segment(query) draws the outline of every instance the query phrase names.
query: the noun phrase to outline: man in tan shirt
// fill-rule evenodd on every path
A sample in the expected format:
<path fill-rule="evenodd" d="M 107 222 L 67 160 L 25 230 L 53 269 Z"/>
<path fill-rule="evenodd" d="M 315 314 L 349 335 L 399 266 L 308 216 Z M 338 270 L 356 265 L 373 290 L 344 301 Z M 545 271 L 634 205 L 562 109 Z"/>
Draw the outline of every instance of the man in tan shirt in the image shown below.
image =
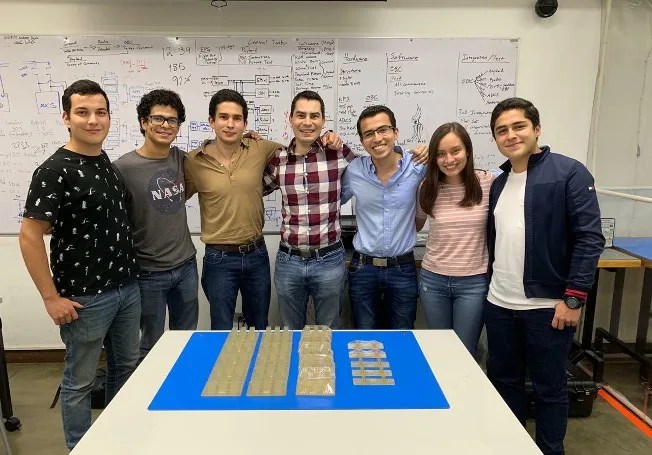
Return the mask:
<path fill-rule="evenodd" d="M 247 122 L 248 111 L 246 101 L 238 92 L 228 89 L 222 89 L 211 98 L 209 105 L 209 121 L 216 135 L 215 139 L 207 140 L 197 149 L 189 153 L 185 163 L 186 198 L 198 192 L 201 220 L 201 239 L 206 245 L 201 283 L 210 305 L 211 330 L 228 330 L 232 329 L 238 290 L 242 295 L 243 315 L 248 325 L 260 330 L 267 327 L 271 287 L 269 259 L 263 235 L 264 215 L 262 177 L 267 163 L 281 144 L 265 140 L 255 140 L 243 137 Z"/>

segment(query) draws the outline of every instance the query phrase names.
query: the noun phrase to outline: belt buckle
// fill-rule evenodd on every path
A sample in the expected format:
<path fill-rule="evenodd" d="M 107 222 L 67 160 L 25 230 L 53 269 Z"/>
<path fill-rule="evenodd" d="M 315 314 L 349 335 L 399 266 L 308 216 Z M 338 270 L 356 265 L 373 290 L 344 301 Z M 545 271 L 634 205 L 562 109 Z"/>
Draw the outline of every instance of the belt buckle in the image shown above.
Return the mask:
<path fill-rule="evenodd" d="M 387 264 L 388 262 L 386 258 L 378 258 L 374 257 L 372 260 L 372 264 L 375 266 L 382 267 L 387 267 Z"/>
<path fill-rule="evenodd" d="M 240 245 L 239 244 L 238 249 L 241 254 L 245 254 L 249 252 L 250 250 L 250 244 L 245 244 L 247 245 Z"/>
<path fill-rule="evenodd" d="M 303 258 L 310 258 L 312 257 L 312 253 L 311 250 L 307 249 L 299 249 L 299 255 Z"/>

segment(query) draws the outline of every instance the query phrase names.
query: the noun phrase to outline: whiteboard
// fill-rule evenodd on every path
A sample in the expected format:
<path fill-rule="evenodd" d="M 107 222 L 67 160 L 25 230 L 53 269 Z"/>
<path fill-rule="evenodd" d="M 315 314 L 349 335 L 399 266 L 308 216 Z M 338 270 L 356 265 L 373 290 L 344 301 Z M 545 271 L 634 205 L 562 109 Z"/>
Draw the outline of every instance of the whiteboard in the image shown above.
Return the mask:
<path fill-rule="evenodd" d="M 111 128 L 103 147 L 113 160 L 143 143 L 136 114 L 136 105 L 144 93 L 157 88 L 168 88 L 180 93 L 187 112 L 175 144 L 187 152 L 214 135 L 207 120 L 209 99 L 220 88 L 232 88 L 243 94 L 249 105 L 249 128 L 257 130 L 264 137 L 286 144 L 292 137 L 288 116 L 292 97 L 303 89 L 315 90 L 324 98 L 326 111 L 326 128 L 336 130 L 356 153 L 364 153 L 356 132 L 357 117 L 364 107 L 373 104 L 386 104 L 396 113 L 400 144 L 408 147 L 418 143 L 428 143 L 436 127 L 445 122 L 457 120 L 468 128 L 473 140 L 477 168 L 493 168 L 503 161 L 493 142 L 489 124 L 490 113 L 497 102 L 515 94 L 518 39 L 386 39 L 363 38 L 341 39 L 274 37 L 127 37 L 107 36 L 81 37 L 5 35 L 0 42 L 0 214 L 0 233 L 13 234 L 18 232 L 27 190 L 34 169 L 67 140 L 67 132 L 61 121 L 61 96 L 68 83 L 85 77 L 100 82 L 111 102 Z M 265 198 L 265 232 L 278 233 L 281 220 L 281 196 L 278 191 Z M 199 207 L 195 197 L 187 202 L 189 228 L 193 234 L 200 231 Z"/>

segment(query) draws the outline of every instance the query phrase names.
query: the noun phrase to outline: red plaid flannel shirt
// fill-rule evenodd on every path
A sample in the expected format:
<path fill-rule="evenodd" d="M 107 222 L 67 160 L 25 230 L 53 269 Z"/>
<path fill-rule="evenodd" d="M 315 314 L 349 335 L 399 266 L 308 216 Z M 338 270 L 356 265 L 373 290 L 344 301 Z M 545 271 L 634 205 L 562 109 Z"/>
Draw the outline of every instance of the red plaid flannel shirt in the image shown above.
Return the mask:
<path fill-rule="evenodd" d="M 275 188 L 280 187 L 282 195 L 282 222 L 280 234 L 282 243 L 292 248 L 307 247 L 311 249 L 324 247 L 340 240 L 341 230 L 339 219 L 340 213 L 341 178 L 346 167 L 356 156 L 345 144 L 341 150 L 333 150 L 324 147 L 320 138 L 315 142 L 309 152 L 304 156 L 294 154 L 295 138 L 289 146 L 279 149 L 269 162 L 265 174 L 266 193 Z"/>

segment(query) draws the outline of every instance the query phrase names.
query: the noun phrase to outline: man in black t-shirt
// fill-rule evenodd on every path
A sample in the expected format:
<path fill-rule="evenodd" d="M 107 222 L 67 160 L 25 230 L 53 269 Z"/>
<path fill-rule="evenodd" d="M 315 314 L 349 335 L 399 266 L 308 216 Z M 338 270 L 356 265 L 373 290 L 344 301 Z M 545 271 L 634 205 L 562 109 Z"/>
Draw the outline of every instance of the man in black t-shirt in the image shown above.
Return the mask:
<path fill-rule="evenodd" d="M 109 101 L 106 94 L 96 82 L 81 79 L 69 86 L 62 96 L 63 120 L 70 132 L 70 140 L 35 170 L 28 194 L 19 239 L 22 254 L 28 270 L 43 299 L 47 312 L 60 329 L 60 335 L 66 347 L 64 370 L 61 385 L 61 407 L 66 446 L 71 450 L 91 426 L 90 394 L 93 387 L 99 356 L 104 343 L 107 356 L 106 398 L 109 402 L 135 368 L 139 357 L 140 292 L 135 280 L 136 264 L 125 202 L 126 187 L 101 147 L 110 125 Z M 44 234 L 51 232 L 50 272 L 45 248 Z"/>

